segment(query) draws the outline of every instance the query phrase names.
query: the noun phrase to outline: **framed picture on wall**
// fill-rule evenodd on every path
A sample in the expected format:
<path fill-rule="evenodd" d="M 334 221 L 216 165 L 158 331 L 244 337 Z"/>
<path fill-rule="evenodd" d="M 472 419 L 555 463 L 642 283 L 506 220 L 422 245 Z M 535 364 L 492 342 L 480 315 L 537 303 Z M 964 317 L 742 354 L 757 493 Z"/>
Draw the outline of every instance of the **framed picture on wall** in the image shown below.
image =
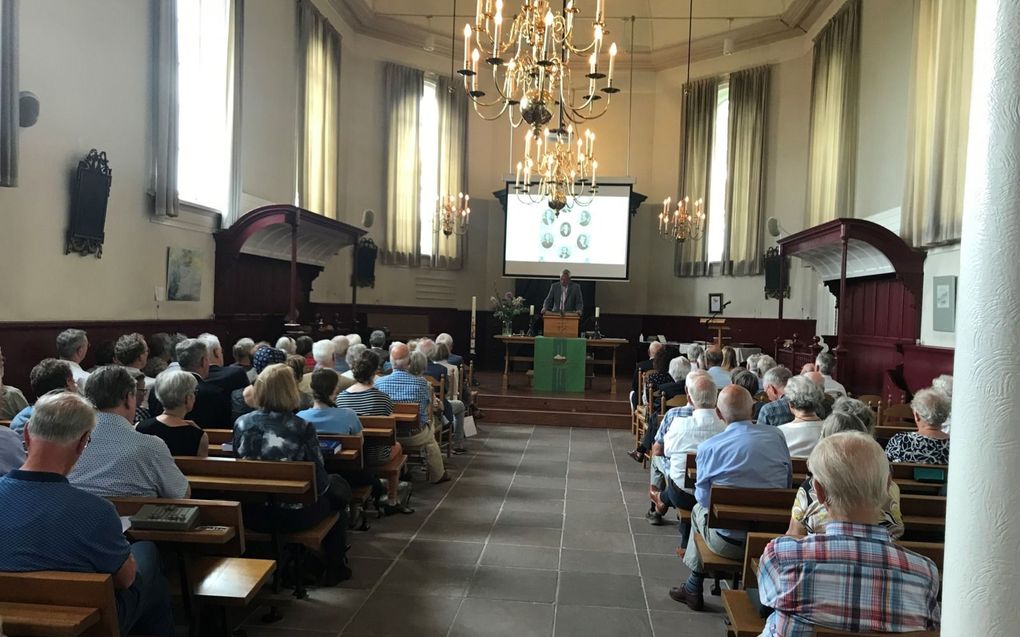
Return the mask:
<path fill-rule="evenodd" d="M 933 277 L 933 330 L 943 332 L 955 332 L 956 287 L 956 276 L 951 276 Z"/>
<path fill-rule="evenodd" d="M 709 313 L 714 314 L 722 312 L 723 306 L 723 293 L 709 293 Z"/>

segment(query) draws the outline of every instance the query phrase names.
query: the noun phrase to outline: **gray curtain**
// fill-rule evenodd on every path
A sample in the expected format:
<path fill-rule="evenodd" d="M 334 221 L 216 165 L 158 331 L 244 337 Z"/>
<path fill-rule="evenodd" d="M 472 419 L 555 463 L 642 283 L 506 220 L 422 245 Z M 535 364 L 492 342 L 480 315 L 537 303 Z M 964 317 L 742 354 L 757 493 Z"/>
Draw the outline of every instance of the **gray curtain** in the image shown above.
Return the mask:
<path fill-rule="evenodd" d="M 175 0 L 152 0 L 153 40 L 154 47 L 152 81 L 153 116 L 150 167 L 150 189 L 154 198 L 154 212 L 156 216 L 176 217 L 180 214 L 177 183 L 178 113 L 178 82 L 177 13 Z"/>
<path fill-rule="evenodd" d="M 765 137 L 769 88 L 770 68 L 765 66 L 732 73 L 729 79 L 728 174 L 726 201 L 726 220 L 722 272 L 727 275 L 756 275 L 762 272 L 762 253 L 765 157 Z"/>
<path fill-rule="evenodd" d="M 808 222 L 813 226 L 838 217 L 853 216 L 857 139 L 860 62 L 860 0 L 850 0 L 821 31 L 814 44 L 810 124 L 808 186 Z"/>
<path fill-rule="evenodd" d="M 229 70 L 228 85 L 228 98 L 230 105 L 231 146 L 231 163 L 229 197 L 224 228 L 228 227 L 243 215 L 244 211 L 240 209 L 241 187 L 242 115 L 243 89 L 242 85 L 243 71 L 244 15 L 244 0 L 230 0 L 230 22 L 228 36 L 228 66 Z"/>
<path fill-rule="evenodd" d="M 448 194 L 467 193 L 468 178 L 466 157 L 467 137 L 468 99 L 462 87 L 462 82 L 439 76 L 437 80 L 437 96 L 439 111 L 439 195 Z M 435 224 L 432 229 L 434 240 L 432 266 L 441 269 L 459 269 L 463 267 L 467 236 L 455 234 L 446 237 Z"/>
<path fill-rule="evenodd" d="M 335 220 L 339 213 L 340 177 L 339 169 L 340 161 L 340 88 L 341 36 L 323 15 L 307 0 L 301 0 L 298 5 L 299 16 L 301 69 L 299 73 L 301 104 L 299 108 L 300 128 L 298 163 L 298 193 L 301 206 Z"/>
<path fill-rule="evenodd" d="M 682 137 L 679 197 L 688 197 L 691 203 L 703 198 L 706 217 L 709 206 L 712 149 L 714 134 L 719 79 L 714 77 L 692 82 L 688 85 L 682 109 L 683 132 Z M 707 219 L 705 231 L 700 239 L 676 243 L 674 264 L 676 276 L 703 276 L 709 273 L 706 245 L 707 233 Z"/>
<path fill-rule="evenodd" d="M 18 34 L 18 0 L 0 0 L 0 187 L 16 187 L 18 180 L 19 93 Z"/>
<path fill-rule="evenodd" d="M 916 16 L 915 49 L 908 146 L 908 170 L 902 214 L 901 233 L 905 240 L 917 247 L 942 244 L 958 240 L 962 231 L 964 183 L 967 153 L 976 10 L 974 2 L 931 0 L 921 0 Z"/>
<path fill-rule="evenodd" d="M 392 63 L 386 63 L 384 67 L 384 107 L 386 111 L 387 146 L 386 162 L 387 186 L 387 205 L 385 219 L 385 239 L 381 254 L 383 263 L 416 267 L 420 265 L 420 172 L 418 131 L 420 103 L 424 88 L 424 72 Z"/>

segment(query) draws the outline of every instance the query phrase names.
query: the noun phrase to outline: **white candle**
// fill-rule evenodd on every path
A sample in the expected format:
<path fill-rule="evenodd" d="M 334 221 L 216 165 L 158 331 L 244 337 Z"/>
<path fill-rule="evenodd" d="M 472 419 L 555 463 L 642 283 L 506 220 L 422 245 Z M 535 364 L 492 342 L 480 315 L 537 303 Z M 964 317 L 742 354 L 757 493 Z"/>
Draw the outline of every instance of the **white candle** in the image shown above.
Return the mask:
<path fill-rule="evenodd" d="M 497 2 L 497 12 L 494 19 L 493 53 L 493 58 L 498 57 L 500 44 L 501 28 L 503 20 L 501 13 L 502 7 L 501 2 Z"/>
<path fill-rule="evenodd" d="M 476 312 L 476 308 L 477 298 L 476 296 L 472 296 L 471 308 L 472 316 L 472 320 L 474 320 Z"/>
<path fill-rule="evenodd" d="M 596 56 L 593 52 L 589 58 L 589 68 L 590 74 L 594 74 L 596 71 Z"/>
<path fill-rule="evenodd" d="M 614 71 L 614 67 L 615 57 L 617 53 L 617 47 L 615 42 L 611 44 L 609 52 L 610 56 L 609 63 L 608 82 L 611 83 Z"/>
<path fill-rule="evenodd" d="M 470 24 L 466 24 L 464 30 L 464 57 L 463 66 L 464 70 L 469 69 L 470 53 L 471 48 L 470 44 L 472 32 Z"/>
<path fill-rule="evenodd" d="M 544 32 L 543 47 L 542 51 L 544 60 L 549 58 L 547 51 L 553 24 L 553 16 L 551 8 L 547 13 L 544 19 L 544 23 L 545 27 Z"/>
<path fill-rule="evenodd" d="M 530 305 L 529 308 L 529 315 L 533 316 L 534 314 L 534 305 Z"/>
<path fill-rule="evenodd" d="M 595 311 L 595 317 L 597 320 L 600 316 L 600 307 L 596 306 Z"/>

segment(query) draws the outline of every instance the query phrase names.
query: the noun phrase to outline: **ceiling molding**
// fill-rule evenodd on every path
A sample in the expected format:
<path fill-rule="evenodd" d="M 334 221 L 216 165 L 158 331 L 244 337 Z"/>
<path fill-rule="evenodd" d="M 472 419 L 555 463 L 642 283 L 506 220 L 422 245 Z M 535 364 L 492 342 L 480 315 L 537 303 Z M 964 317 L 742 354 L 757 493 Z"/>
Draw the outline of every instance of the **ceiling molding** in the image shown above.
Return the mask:
<path fill-rule="evenodd" d="M 695 39 L 691 46 L 691 61 L 696 62 L 721 57 L 725 38 L 733 38 L 737 52 L 805 36 L 816 21 L 834 4 L 841 4 L 846 0 L 793 0 L 782 14 L 773 19 L 761 21 L 725 32 Z M 437 34 L 419 26 L 398 19 L 377 14 L 366 0 L 328 0 L 347 24 L 358 34 L 398 45 L 421 49 L 430 34 L 435 40 L 433 55 L 448 61 L 454 42 L 451 37 Z M 687 64 L 687 42 L 646 51 L 638 50 L 633 53 L 633 69 L 640 71 L 661 71 Z M 632 61 L 628 60 L 623 66 L 628 67 Z"/>

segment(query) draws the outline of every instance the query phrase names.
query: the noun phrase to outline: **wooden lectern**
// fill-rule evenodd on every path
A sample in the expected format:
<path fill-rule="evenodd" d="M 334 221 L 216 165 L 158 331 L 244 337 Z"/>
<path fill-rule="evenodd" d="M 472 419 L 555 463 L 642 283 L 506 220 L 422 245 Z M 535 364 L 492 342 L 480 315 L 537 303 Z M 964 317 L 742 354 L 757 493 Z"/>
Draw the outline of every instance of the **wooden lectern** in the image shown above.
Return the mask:
<path fill-rule="evenodd" d="M 726 324 L 726 319 L 720 318 L 702 318 L 699 322 L 707 325 L 716 332 L 715 345 L 721 349 L 723 346 L 723 332 L 730 329 Z"/>
<path fill-rule="evenodd" d="M 574 338 L 578 337 L 579 331 L 579 323 L 580 315 L 577 313 L 566 313 L 562 314 L 547 312 L 543 317 L 543 336 L 550 338 L 555 337 L 570 338 Z"/>

